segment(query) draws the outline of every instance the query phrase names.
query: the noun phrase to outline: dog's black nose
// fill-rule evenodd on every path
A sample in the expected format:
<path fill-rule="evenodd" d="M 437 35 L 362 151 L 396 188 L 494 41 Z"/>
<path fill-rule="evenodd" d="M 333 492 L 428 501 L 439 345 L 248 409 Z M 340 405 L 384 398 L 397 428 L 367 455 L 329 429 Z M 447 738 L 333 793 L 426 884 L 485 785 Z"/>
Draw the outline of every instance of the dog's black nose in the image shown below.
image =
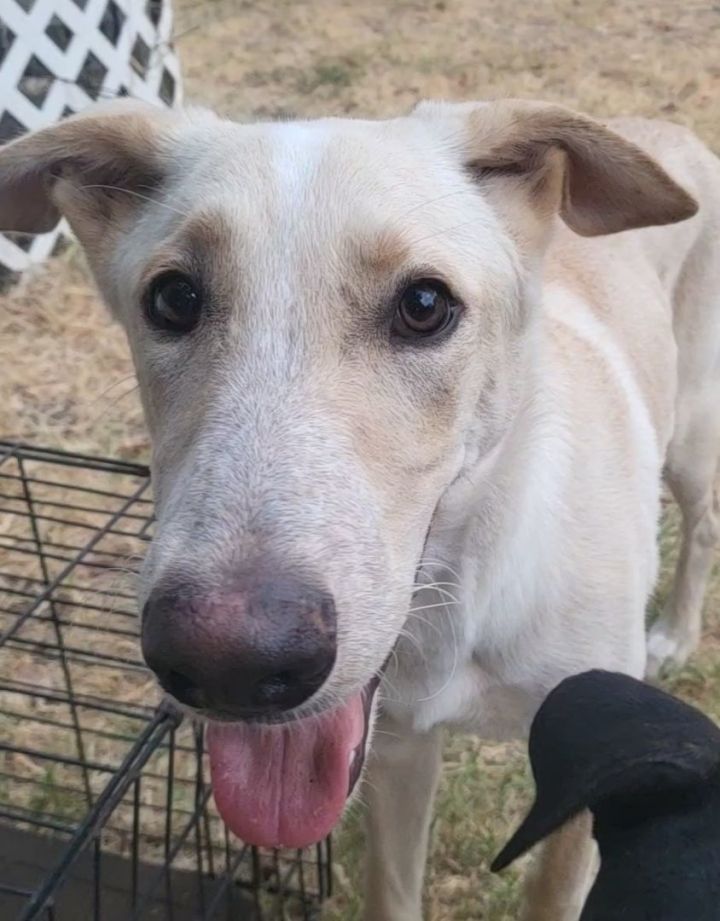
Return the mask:
<path fill-rule="evenodd" d="M 291 576 L 260 582 L 252 578 L 226 592 L 204 591 L 192 586 L 155 588 L 143 611 L 142 646 L 147 665 L 155 672 L 163 688 L 184 704 L 219 717 L 243 719 L 273 715 L 297 707 L 312 696 L 323 684 L 334 666 L 336 654 L 336 613 L 332 596 Z"/>

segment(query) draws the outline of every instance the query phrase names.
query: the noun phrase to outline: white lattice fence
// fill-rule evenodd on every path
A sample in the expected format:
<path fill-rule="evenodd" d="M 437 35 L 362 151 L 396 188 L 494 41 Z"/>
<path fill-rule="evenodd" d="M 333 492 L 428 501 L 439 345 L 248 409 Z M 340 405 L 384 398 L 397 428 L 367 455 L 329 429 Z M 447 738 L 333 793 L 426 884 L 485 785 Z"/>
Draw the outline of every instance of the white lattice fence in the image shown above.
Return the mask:
<path fill-rule="evenodd" d="M 25 132 L 52 123 L 101 99 L 127 94 L 148 101 L 174 105 L 179 101 L 181 90 L 178 61 L 172 49 L 172 0 L 0 0 L 0 145 Z M 40 235 L 0 235 L 0 267 L 17 273 L 52 253 L 65 229 L 62 224 L 56 231 Z"/>

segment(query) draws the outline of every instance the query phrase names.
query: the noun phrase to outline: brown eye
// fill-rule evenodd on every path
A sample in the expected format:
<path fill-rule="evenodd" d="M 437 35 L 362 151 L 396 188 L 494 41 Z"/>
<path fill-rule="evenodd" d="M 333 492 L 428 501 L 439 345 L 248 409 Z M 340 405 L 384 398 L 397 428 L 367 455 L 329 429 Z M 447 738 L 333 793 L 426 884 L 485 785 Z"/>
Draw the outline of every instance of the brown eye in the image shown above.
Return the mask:
<path fill-rule="evenodd" d="M 158 329 L 176 333 L 188 333 L 199 323 L 202 307 L 202 298 L 198 288 L 190 277 L 180 273 L 174 272 L 159 276 L 153 283 L 149 292 L 146 311 L 150 322 Z"/>
<path fill-rule="evenodd" d="M 392 327 L 393 334 L 406 339 L 434 337 L 448 329 L 456 320 L 458 304 L 445 284 L 439 280 L 421 279 L 408 284 L 403 290 L 397 303 L 397 307 Z"/>

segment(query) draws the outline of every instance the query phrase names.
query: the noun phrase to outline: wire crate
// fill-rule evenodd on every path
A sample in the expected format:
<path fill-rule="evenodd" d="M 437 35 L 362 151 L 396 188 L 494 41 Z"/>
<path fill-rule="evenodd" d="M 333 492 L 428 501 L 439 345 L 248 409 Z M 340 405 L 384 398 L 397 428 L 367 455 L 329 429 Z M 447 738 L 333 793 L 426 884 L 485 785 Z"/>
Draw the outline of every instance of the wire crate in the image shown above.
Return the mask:
<path fill-rule="evenodd" d="M 162 921 L 314 919 L 331 886 L 330 841 L 304 852 L 269 852 L 244 845 L 228 833 L 213 805 L 201 727 L 184 720 L 158 697 L 155 684 L 139 656 L 139 623 L 134 604 L 134 578 L 152 529 L 152 502 L 148 469 L 140 465 L 0 442 L 0 918 L 51 921 Z"/>

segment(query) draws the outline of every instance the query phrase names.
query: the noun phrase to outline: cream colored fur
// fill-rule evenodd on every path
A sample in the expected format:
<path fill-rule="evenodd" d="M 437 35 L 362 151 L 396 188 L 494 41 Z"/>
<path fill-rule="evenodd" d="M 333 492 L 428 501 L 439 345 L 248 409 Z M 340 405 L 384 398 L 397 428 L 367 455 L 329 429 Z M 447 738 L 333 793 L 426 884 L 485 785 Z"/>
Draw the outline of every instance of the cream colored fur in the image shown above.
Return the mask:
<path fill-rule="evenodd" d="M 508 101 L 487 105 L 427 105 L 407 117 L 384 122 L 338 121 L 240 126 L 199 111 L 170 116 L 122 104 L 53 128 L 0 149 L 0 228 L 45 229 L 63 212 L 75 228 L 108 303 L 129 334 L 153 441 L 158 530 L 145 569 L 141 599 L 170 568 L 193 567 L 211 580 L 264 554 L 317 575 L 336 597 L 339 638 L 337 666 L 309 708 L 326 707 L 361 688 L 388 658 L 371 770 L 368 921 L 418 921 L 431 805 L 440 763 L 440 727 L 448 724 L 495 738 L 522 736 L 544 695 L 566 675 L 596 666 L 642 675 L 646 667 L 645 606 L 658 572 L 657 534 L 662 469 L 684 515 L 682 556 L 669 606 L 649 635 L 649 669 L 685 660 L 699 640 L 703 593 L 719 528 L 714 487 L 720 444 L 720 163 L 690 132 L 672 125 L 631 119 L 602 125 L 558 107 Z M 397 348 L 383 331 L 384 313 L 402 279 L 417 273 L 444 277 L 465 307 L 458 329 L 442 345 Z M 149 330 L 140 308 L 144 288 L 156 272 L 169 267 L 202 272 L 213 305 L 202 334 L 169 343 Z M 588 881 L 589 837 L 575 827 L 549 843 L 526 918 L 575 921 Z"/>

